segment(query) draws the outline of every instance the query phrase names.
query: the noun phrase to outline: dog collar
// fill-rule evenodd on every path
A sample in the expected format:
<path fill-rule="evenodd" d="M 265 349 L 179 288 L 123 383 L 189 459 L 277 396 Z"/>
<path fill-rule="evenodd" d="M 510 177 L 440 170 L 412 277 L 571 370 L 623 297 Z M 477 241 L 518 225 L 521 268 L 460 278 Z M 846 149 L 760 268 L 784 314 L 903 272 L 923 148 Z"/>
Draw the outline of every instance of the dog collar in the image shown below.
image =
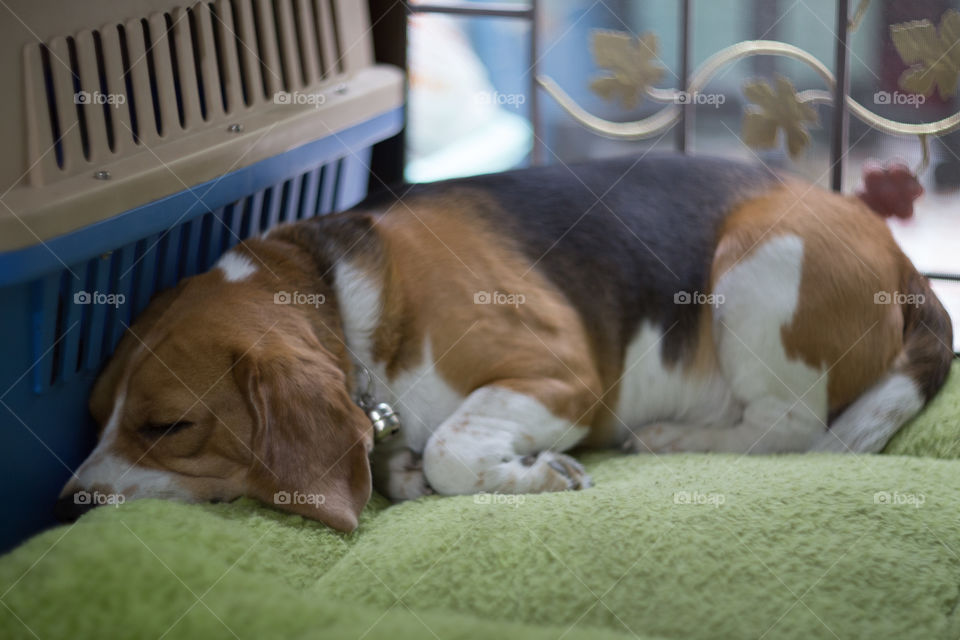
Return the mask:
<path fill-rule="evenodd" d="M 377 402 L 372 395 L 373 383 L 373 377 L 370 371 L 365 367 L 360 367 L 361 373 L 365 381 L 364 388 L 356 397 L 355 402 L 367 415 L 374 429 L 374 438 L 376 442 L 385 441 L 400 431 L 401 425 L 400 418 L 391 405 L 385 402 Z"/>

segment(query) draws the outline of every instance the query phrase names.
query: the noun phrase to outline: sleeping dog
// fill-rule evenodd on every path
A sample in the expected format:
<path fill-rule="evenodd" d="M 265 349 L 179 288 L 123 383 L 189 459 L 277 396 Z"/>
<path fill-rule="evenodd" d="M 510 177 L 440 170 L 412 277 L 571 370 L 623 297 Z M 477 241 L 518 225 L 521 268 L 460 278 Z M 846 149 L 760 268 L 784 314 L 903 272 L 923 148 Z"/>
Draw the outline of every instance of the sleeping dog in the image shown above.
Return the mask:
<path fill-rule="evenodd" d="M 648 452 L 731 452 L 876 451 L 941 388 L 952 357 L 951 321 L 926 282 L 897 246 L 884 222 L 861 202 L 765 169 L 717 159 L 652 156 L 522 170 L 412 187 L 400 197 L 371 199 L 350 211 L 283 226 L 226 252 L 215 268 L 159 295 L 129 329 L 94 387 L 89 408 L 102 429 L 99 444 L 64 488 L 59 506 L 69 516 L 84 508 L 71 498 L 79 490 L 203 502 L 251 496 L 342 530 L 352 530 L 371 492 L 371 478 L 392 499 L 411 499 L 432 491 L 441 494 L 546 492 L 588 488 L 592 481 L 568 451 L 578 445 Z M 402 433 L 373 447 L 374 429 L 360 399 L 390 403 L 402 420 Z"/>

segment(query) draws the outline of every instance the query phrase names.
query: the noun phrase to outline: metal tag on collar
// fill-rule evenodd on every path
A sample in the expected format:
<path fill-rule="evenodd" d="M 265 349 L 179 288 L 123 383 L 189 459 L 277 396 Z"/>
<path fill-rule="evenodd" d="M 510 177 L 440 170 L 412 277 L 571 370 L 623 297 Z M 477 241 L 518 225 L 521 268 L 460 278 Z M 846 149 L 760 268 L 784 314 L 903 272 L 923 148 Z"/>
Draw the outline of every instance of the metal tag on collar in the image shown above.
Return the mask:
<path fill-rule="evenodd" d="M 394 410 L 391 405 L 385 402 L 375 402 L 371 392 L 373 385 L 372 373 L 364 367 L 362 371 L 366 381 L 365 390 L 361 392 L 357 403 L 365 412 L 370 420 L 374 430 L 375 441 L 383 441 L 394 435 L 400 430 L 401 424 L 399 416 Z"/>

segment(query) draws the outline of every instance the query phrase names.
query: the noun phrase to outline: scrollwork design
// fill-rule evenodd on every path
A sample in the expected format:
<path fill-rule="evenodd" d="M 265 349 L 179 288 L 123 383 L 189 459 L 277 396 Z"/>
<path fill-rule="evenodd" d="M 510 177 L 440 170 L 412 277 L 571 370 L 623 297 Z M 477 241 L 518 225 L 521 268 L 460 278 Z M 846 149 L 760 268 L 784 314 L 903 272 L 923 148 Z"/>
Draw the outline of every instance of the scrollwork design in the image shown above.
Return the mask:
<path fill-rule="evenodd" d="M 681 92 L 652 86 L 662 77 L 663 69 L 655 64 L 658 43 L 655 34 L 649 33 L 635 39 L 625 33 L 602 31 L 595 34 L 593 48 L 598 64 L 610 72 L 593 81 L 592 88 L 606 99 L 619 98 L 626 107 L 633 107 L 643 97 L 665 105 L 650 116 L 631 122 L 616 122 L 595 116 L 581 107 L 550 76 L 538 76 L 538 83 L 563 109 L 584 126 L 602 136 L 620 139 L 644 139 L 660 134 L 674 125 L 681 116 Z M 744 118 L 744 142 L 759 148 L 769 147 L 778 130 L 783 130 L 791 157 L 801 153 L 810 139 L 805 126 L 817 121 L 812 104 L 832 102 L 835 79 L 830 70 L 818 59 L 803 49 L 787 43 L 769 40 L 749 40 L 729 46 L 710 56 L 689 78 L 687 93 L 694 94 L 703 90 L 720 69 L 741 59 L 761 55 L 780 56 L 800 61 L 815 71 L 825 83 L 827 90 L 808 90 L 797 93 L 787 79 L 777 78 L 775 88 L 761 80 L 746 84 L 745 94 L 750 103 Z M 928 21 L 918 21 L 891 26 L 891 32 L 896 48 L 910 68 L 901 77 L 901 87 L 909 91 L 930 94 L 936 87 L 942 96 L 955 93 L 960 66 L 960 13 L 950 9 L 943 16 L 938 29 Z M 925 152 L 928 137 L 944 135 L 960 128 L 960 111 L 931 123 L 904 123 L 880 116 L 847 95 L 844 100 L 849 113 L 875 129 L 891 134 L 919 136 Z"/>

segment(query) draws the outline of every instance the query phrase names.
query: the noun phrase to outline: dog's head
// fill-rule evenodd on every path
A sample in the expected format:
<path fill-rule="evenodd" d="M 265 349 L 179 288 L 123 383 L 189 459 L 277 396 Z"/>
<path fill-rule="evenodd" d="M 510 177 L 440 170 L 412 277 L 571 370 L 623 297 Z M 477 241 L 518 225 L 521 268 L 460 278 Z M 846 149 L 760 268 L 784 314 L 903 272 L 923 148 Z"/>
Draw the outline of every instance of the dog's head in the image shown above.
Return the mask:
<path fill-rule="evenodd" d="M 94 386 L 89 408 L 101 429 L 99 443 L 63 489 L 57 511 L 66 519 L 105 501 L 146 497 L 174 498 L 189 501 L 227 501 L 245 495 L 346 531 L 353 530 L 371 491 L 368 451 L 372 445 L 372 428 L 364 413 L 350 399 L 342 349 L 324 331 L 333 333 L 340 324 L 325 305 L 303 306 L 276 299 L 276 276 L 252 272 L 238 279 L 225 269 L 214 269 L 158 296 L 125 334 L 113 356 Z"/>

